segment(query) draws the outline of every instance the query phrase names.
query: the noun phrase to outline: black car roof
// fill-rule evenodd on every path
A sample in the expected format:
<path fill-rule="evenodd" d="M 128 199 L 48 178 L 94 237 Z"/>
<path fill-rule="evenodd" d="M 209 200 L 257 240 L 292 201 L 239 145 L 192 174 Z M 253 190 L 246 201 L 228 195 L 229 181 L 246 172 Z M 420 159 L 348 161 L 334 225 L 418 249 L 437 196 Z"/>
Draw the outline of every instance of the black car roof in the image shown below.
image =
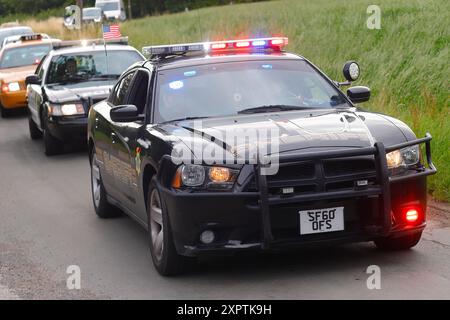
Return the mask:
<path fill-rule="evenodd" d="M 238 53 L 231 53 L 216 55 L 205 55 L 183 56 L 176 56 L 154 60 L 148 60 L 144 66 L 150 66 L 155 65 L 160 70 L 176 68 L 187 67 L 195 65 L 202 65 L 214 63 L 245 61 L 277 60 L 304 60 L 303 57 L 291 53 L 283 52 L 273 52 L 269 53 L 248 53 L 244 54 Z"/>

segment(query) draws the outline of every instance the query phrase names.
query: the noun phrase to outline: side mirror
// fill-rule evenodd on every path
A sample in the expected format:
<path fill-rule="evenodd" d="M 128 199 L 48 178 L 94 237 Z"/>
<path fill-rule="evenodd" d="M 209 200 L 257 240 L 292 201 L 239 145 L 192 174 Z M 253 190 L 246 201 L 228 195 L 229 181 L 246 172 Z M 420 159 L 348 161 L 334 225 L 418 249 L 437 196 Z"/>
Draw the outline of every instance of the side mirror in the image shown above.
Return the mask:
<path fill-rule="evenodd" d="M 144 120 L 144 115 L 139 114 L 139 112 L 138 108 L 134 105 L 120 105 L 122 106 L 117 106 L 112 108 L 110 111 L 110 117 L 112 121 L 117 122 L 131 122 Z"/>
<path fill-rule="evenodd" d="M 346 80 L 350 82 L 355 81 L 359 78 L 360 74 L 360 69 L 358 63 L 354 61 L 350 61 L 346 62 L 343 68 L 343 74 Z"/>
<path fill-rule="evenodd" d="M 30 75 L 25 78 L 25 84 L 28 85 L 39 85 L 41 84 L 41 80 L 38 75 L 32 74 L 34 75 Z"/>
<path fill-rule="evenodd" d="M 370 88 L 363 86 L 353 86 L 355 87 L 350 87 L 347 91 L 347 95 L 350 100 L 355 103 L 359 103 L 364 102 L 369 100 L 370 98 L 371 93 Z"/>

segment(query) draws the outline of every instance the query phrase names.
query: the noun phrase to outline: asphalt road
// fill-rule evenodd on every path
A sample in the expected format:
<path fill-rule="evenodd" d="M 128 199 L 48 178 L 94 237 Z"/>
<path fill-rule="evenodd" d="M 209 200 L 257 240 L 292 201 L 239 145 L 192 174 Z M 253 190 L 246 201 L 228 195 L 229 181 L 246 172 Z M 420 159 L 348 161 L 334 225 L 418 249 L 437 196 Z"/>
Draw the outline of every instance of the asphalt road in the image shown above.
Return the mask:
<path fill-rule="evenodd" d="M 431 208 L 428 226 L 423 239 L 415 249 L 405 252 L 380 252 L 371 243 L 302 250 L 288 253 L 266 254 L 252 254 L 202 261 L 193 273 L 173 278 L 161 278 L 153 268 L 146 241 L 145 231 L 128 217 L 102 221 L 95 216 L 91 202 L 88 160 L 84 148 L 70 150 L 64 155 L 49 158 L 44 155 L 42 141 L 35 142 L 29 139 L 26 117 L 21 114 L 8 119 L 0 119 L 0 299 L 65 299 L 70 298 L 155 299 L 204 299 L 316 299 L 417 298 L 421 299 L 442 298 L 450 299 L 450 213 L 446 204 L 437 204 L 441 209 Z M 79 265 L 81 272 L 81 290 L 68 290 L 66 285 L 67 269 L 71 265 Z M 368 290 L 366 283 L 369 276 L 366 271 L 369 265 L 379 265 L 381 272 L 381 289 Z"/>

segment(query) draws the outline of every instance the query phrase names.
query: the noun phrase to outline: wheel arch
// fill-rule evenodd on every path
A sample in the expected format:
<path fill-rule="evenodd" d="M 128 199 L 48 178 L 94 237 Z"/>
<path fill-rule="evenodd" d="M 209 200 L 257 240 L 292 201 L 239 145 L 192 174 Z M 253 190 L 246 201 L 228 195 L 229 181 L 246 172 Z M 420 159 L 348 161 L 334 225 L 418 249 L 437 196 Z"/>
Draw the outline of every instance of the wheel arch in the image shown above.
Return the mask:
<path fill-rule="evenodd" d="M 94 149 L 95 145 L 93 140 L 92 137 L 89 137 L 88 144 L 88 149 L 89 161 L 91 161 L 92 155 L 92 153 Z"/>
<path fill-rule="evenodd" d="M 156 169 L 152 164 L 148 163 L 147 163 L 144 168 L 142 176 L 142 187 L 145 203 L 146 209 L 147 207 L 148 197 L 149 185 L 152 178 L 157 174 L 157 170 Z"/>

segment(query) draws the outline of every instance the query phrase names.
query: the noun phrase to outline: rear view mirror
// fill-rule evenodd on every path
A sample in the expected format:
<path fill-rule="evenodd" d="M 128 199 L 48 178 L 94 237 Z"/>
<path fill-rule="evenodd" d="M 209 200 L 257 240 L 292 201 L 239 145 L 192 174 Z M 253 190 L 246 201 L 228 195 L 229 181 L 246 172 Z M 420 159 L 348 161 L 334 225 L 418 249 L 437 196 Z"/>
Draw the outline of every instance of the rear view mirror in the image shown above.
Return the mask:
<path fill-rule="evenodd" d="M 110 112 L 110 117 L 112 121 L 117 122 L 131 122 L 144 120 L 144 115 L 139 114 L 139 111 L 137 107 L 133 105 L 120 105 L 122 106 L 117 106 L 111 109 Z"/>
<path fill-rule="evenodd" d="M 26 77 L 25 82 L 26 85 L 39 85 L 41 84 L 41 80 L 38 75 L 33 74 Z"/>
<path fill-rule="evenodd" d="M 371 92 L 369 88 L 368 87 L 360 86 L 353 86 L 355 87 L 350 87 L 347 91 L 347 95 L 350 100 L 355 103 L 359 103 L 367 101 L 370 99 Z"/>

